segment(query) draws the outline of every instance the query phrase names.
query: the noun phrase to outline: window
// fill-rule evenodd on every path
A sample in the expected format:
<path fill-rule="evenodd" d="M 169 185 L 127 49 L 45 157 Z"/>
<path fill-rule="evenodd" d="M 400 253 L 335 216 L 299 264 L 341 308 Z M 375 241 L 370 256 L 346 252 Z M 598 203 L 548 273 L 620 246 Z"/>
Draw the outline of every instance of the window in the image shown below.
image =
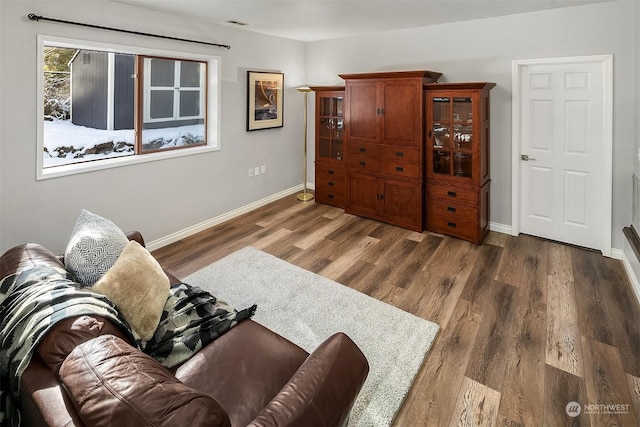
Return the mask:
<path fill-rule="evenodd" d="M 38 131 L 38 179 L 46 178 L 177 156 L 194 154 L 219 148 L 219 57 L 118 46 L 39 36 L 40 88 L 40 125 Z"/>

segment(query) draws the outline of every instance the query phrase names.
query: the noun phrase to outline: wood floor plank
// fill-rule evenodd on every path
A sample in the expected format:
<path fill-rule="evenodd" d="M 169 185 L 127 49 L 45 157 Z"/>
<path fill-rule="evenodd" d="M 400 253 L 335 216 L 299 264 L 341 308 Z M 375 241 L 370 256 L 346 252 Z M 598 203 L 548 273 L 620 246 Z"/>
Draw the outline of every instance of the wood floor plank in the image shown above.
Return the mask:
<path fill-rule="evenodd" d="M 507 236 L 506 240 L 503 247 L 503 252 L 496 273 L 495 280 L 518 287 L 522 278 L 522 268 L 525 258 L 527 255 L 526 246 L 523 246 L 519 238 L 515 236 Z"/>
<path fill-rule="evenodd" d="M 640 339 L 640 306 L 637 301 L 630 282 L 621 263 L 617 260 L 602 258 L 596 263 L 601 292 L 607 298 L 600 302 L 605 305 L 612 321 L 611 328 L 614 346 L 618 348 L 625 372 L 635 376 L 640 377 Z"/>
<path fill-rule="evenodd" d="M 324 226 L 317 228 L 312 232 L 307 234 L 296 242 L 295 245 L 301 249 L 307 249 L 321 239 L 335 231 L 339 228 L 343 226 L 349 221 L 353 221 L 355 217 L 349 214 L 343 213 L 342 215 L 331 218 L 332 217 L 324 217 L 330 220 Z"/>
<path fill-rule="evenodd" d="M 597 263 L 601 262 L 599 254 L 577 248 L 569 248 L 572 261 L 576 302 L 581 323 L 581 335 L 586 335 L 600 342 L 614 345 L 614 338 L 612 328 L 613 323 L 607 303 L 609 296 L 601 288 L 601 280 L 598 276 Z"/>
<path fill-rule="evenodd" d="M 332 280 L 336 280 L 339 276 L 349 269 L 349 268 L 355 261 L 359 260 L 361 255 L 369 248 L 379 243 L 379 239 L 374 238 L 367 236 L 365 236 L 348 250 L 333 260 L 333 262 L 323 269 L 319 271 L 321 275 Z"/>
<path fill-rule="evenodd" d="M 640 420 L 640 378 L 632 375 L 626 374 L 627 381 L 629 390 L 630 398 L 632 402 L 632 407 L 631 409 L 635 411 L 636 420 Z"/>
<path fill-rule="evenodd" d="M 483 294 L 483 298 L 474 301 L 482 310 L 482 323 L 477 335 L 473 352 L 475 356 L 469 363 L 465 372 L 466 376 L 494 390 L 502 390 L 504 380 L 508 354 L 508 349 L 511 342 L 509 333 L 515 310 L 517 289 L 513 286 L 494 281 Z"/>
<path fill-rule="evenodd" d="M 401 302 L 401 307 L 422 317 L 437 323 L 445 328 L 473 269 L 478 255 L 478 247 L 459 240 L 448 239 L 439 245 L 432 256 L 417 275 L 408 290 L 406 300 Z M 427 293 L 423 292 L 426 285 L 432 290 Z M 452 264 L 451 260 L 456 260 Z"/>
<path fill-rule="evenodd" d="M 281 228 L 271 233 L 266 235 L 258 239 L 251 243 L 251 246 L 257 249 L 264 249 L 271 245 L 289 236 L 293 232 L 290 230 L 285 228 Z"/>
<path fill-rule="evenodd" d="M 394 425 L 407 427 L 422 426 L 440 426 L 448 424 L 454 409 L 459 390 L 462 385 L 466 366 L 472 355 L 473 343 L 481 322 L 480 316 L 477 312 L 478 308 L 474 308 L 472 303 L 461 300 L 453 312 L 448 327 L 440 332 L 413 387 L 414 393 L 409 395 L 407 403 L 397 418 Z"/>
<path fill-rule="evenodd" d="M 497 426 L 499 403 L 500 405 L 500 393 L 482 384 L 467 377 L 465 377 L 461 386 L 449 424 L 449 426 L 458 426 L 462 427 L 473 426 Z"/>
<path fill-rule="evenodd" d="M 533 309 L 544 312 L 546 310 L 548 279 L 550 265 L 549 262 L 550 255 L 549 254 L 550 245 L 547 241 L 529 236 L 519 236 L 519 243 L 524 246 L 526 255 L 524 261 L 521 271 L 521 278 L 520 287 L 525 289 L 529 305 L 531 305 Z"/>
<path fill-rule="evenodd" d="M 624 426 L 632 426 L 639 425 L 637 420 L 623 367 L 617 348 L 604 344 L 587 337 L 582 337 L 582 344 L 585 361 L 585 379 L 587 390 L 587 404 L 583 406 L 583 411 L 590 416 L 591 424 L 595 426 L 613 425 Z"/>
<path fill-rule="evenodd" d="M 588 426 L 592 425 L 589 416 L 580 411 L 579 416 L 570 416 L 567 411 L 567 405 L 573 402 L 581 405 L 588 401 L 586 386 L 583 379 L 556 368 L 550 365 L 545 365 L 544 382 L 544 404 L 543 425 L 548 426 Z"/>
<path fill-rule="evenodd" d="M 568 247 L 554 244 L 549 250 L 550 266 L 547 294 L 547 313 L 546 320 L 547 328 L 546 332 L 545 359 L 546 363 L 550 365 L 579 377 L 583 377 L 583 365 L 578 310 L 576 303 L 571 256 Z"/>
<path fill-rule="evenodd" d="M 540 423 L 540 416 L 544 411 L 544 383 L 539 379 L 544 377 L 544 350 L 546 317 L 544 311 L 539 311 L 529 299 L 530 291 L 523 285 L 518 290 L 513 318 L 511 320 L 511 329 L 508 334 L 510 338 L 506 360 L 505 378 L 501 392 L 500 416 L 512 425 L 532 426 Z"/>
<path fill-rule="evenodd" d="M 544 383 L 538 379 L 544 377 L 544 363 L 540 361 L 533 361 L 525 357 L 517 356 L 508 359 L 508 365 L 505 371 L 505 381 L 502 389 L 499 415 L 513 425 L 534 426 L 540 424 L 540 416 L 544 411 Z"/>

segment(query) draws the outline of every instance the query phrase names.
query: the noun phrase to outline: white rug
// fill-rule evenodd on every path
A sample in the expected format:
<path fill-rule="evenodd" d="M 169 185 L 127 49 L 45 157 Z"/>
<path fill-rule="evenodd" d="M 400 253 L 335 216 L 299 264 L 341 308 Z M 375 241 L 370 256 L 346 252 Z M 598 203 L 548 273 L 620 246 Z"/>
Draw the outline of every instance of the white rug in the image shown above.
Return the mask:
<path fill-rule="evenodd" d="M 370 372 L 351 413 L 350 426 L 387 426 L 391 424 L 407 393 L 439 329 L 439 325 L 427 321 L 340 284 L 295 266 L 255 248 L 246 247 L 185 278 L 184 282 L 205 289 L 238 309 L 257 304 L 258 308 L 253 319 L 310 352 L 334 332 L 344 331 L 363 351 L 370 365 Z"/>

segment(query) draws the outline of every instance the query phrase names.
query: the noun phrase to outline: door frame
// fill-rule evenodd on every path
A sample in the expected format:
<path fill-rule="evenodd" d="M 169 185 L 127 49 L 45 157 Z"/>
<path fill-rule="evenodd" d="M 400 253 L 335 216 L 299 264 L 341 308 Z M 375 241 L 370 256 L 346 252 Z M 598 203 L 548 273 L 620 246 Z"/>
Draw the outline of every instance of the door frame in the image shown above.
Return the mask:
<path fill-rule="evenodd" d="M 603 191 L 601 197 L 601 202 L 603 207 L 602 240 L 602 247 L 598 248 L 604 256 L 611 257 L 612 221 L 612 201 L 613 163 L 612 159 L 613 143 L 613 54 L 520 60 L 512 60 L 512 229 L 512 235 L 517 236 L 520 232 L 520 216 L 521 196 L 520 192 L 521 156 L 521 142 L 520 138 L 521 128 L 521 96 L 520 89 L 522 70 L 525 66 L 538 65 L 563 65 L 575 63 L 595 62 L 602 64 L 603 106 L 602 151 Z"/>

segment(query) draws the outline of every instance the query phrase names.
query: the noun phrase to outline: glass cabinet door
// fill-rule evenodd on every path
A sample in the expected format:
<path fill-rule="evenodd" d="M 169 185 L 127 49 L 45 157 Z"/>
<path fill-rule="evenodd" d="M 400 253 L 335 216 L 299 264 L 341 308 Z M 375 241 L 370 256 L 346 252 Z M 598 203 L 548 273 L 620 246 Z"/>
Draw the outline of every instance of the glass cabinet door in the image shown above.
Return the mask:
<path fill-rule="evenodd" d="M 319 101 L 318 144 L 318 155 L 324 158 L 338 160 L 342 160 L 344 151 L 343 146 L 344 129 L 343 106 L 344 97 L 341 94 L 336 96 L 322 96 Z"/>
<path fill-rule="evenodd" d="M 460 97 L 434 96 L 431 103 L 432 117 L 432 126 L 430 130 L 432 135 L 432 172 L 438 174 L 451 175 L 470 178 L 472 174 L 472 151 L 474 142 L 473 127 L 473 106 L 471 97 Z"/>

